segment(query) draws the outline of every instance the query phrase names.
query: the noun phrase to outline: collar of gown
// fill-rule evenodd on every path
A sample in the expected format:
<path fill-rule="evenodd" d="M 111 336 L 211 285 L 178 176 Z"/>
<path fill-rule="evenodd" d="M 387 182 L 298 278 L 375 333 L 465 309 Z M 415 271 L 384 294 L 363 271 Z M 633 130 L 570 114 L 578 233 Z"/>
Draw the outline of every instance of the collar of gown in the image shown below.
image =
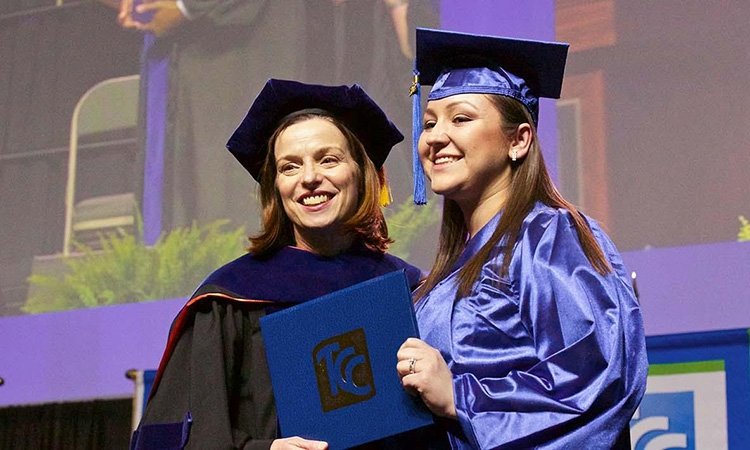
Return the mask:
<path fill-rule="evenodd" d="M 459 269 L 462 266 L 481 249 L 483 245 L 487 243 L 495 230 L 503 212 L 499 212 L 494 216 L 472 237 L 468 241 L 464 250 L 454 265 L 452 271 Z"/>

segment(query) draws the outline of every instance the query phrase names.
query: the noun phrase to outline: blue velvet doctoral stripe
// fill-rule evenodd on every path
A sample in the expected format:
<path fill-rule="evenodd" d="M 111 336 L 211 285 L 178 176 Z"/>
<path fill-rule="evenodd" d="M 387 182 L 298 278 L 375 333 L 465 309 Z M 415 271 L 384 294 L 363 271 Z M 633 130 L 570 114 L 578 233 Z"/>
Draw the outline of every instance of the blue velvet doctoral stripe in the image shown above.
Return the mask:
<path fill-rule="evenodd" d="M 518 241 L 514 247 L 508 277 L 499 276 L 503 256 L 501 252 L 485 263 L 478 282 L 467 297 L 456 299 L 457 272 L 452 273 L 416 305 L 416 314 L 422 338 L 441 352 L 454 374 L 454 389 L 459 426 L 448 433 L 453 448 L 591 448 L 602 449 L 619 448 L 627 439 L 627 426 L 645 390 L 647 363 L 642 318 L 625 269 L 616 248 L 594 220 L 588 222 L 615 272 L 602 276 L 593 269 L 582 250 L 569 212 L 538 204 L 524 221 Z M 460 260 L 461 265 L 488 241 L 499 220 L 499 214 L 470 240 Z"/>
<path fill-rule="evenodd" d="M 357 248 L 333 257 L 321 256 L 295 247 L 285 247 L 266 258 L 258 258 L 251 254 L 246 254 L 220 268 L 207 277 L 192 297 L 213 292 L 218 292 L 242 299 L 267 300 L 283 303 L 296 303 L 303 302 L 384 274 L 405 268 L 410 287 L 415 288 L 422 276 L 419 269 L 392 255 L 376 253 L 363 248 Z"/>
<path fill-rule="evenodd" d="M 198 288 L 178 314 L 171 327 L 166 347 L 151 389 L 150 398 L 155 395 L 165 368 L 185 326 L 189 322 L 195 307 L 211 299 L 242 303 L 255 303 L 270 310 L 309 300 L 397 270 L 404 270 L 412 290 L 416 288 L 423 276 L 419 269 L 392 255 L 373 252 L 361 246 L 356 246 L 346 252 L 333 257 L 321 256 L 295 247 L 285 247 L 265 258 L 260 258 L 248 253 L 214 271 Z"/>
<path fill-rule="evenodd" d="M 192 424 L 192 417 L 190 412 L 186 412 L 182 422 L 150 424 L 140 425 L 133 433 L 130 445 L 130 450 L 151 450 L 155 449 L 170 450 L 177 450 L 185 448 L 188 441 Z"/>

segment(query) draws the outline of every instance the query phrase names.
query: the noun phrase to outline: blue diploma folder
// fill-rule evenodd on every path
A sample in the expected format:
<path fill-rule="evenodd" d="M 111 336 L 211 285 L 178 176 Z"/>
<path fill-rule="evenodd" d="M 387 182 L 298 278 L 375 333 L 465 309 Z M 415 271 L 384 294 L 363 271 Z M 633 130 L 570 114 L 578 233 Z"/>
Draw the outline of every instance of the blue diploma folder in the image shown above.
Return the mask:
<path fill-rule="evenodd" d="M 327 441 L 332 450 L 350 447 L 428 425 L 433 423 L 432 416 L 420 400 L 406 393 L 401 384 L 396 368 L 398 349 L 407 337 L 419 337 L 407 280 L 403 270 L 384 275 L 261 318 L 261 326 L 274 393 L 281 435 L 287 437 L 295 435 Z"/>

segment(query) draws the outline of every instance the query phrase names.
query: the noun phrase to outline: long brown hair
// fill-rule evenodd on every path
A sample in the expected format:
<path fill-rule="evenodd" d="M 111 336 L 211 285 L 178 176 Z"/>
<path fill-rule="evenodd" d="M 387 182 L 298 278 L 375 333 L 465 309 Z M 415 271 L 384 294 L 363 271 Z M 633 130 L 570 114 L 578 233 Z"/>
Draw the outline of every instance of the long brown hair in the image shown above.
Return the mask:
<path fill-rule="evenodd" d="M 526 157 L 511 163 L 511 181 L 509 193 L 506 203 L 498 206 L 498 212 L 502 207 L 503 213 L 490 239 L 459 271 L 458 297 L 468 296 L 486 261 L 497 252 L 503 252 L 503 261 L 500 271 L 501 276 L 508 276 L 513 247 L 517 241 L 523 221 L 538 201 L 551 207 L 565 209 L 570 213 L 585 255 L 597 272 L 605 274 L 612 270 L 585 219 L 570 202 L 564 199 L 554 185 L 547 171 L 531 115 L 521 103 L 511 98 L 499 95 L 487 95 L 502 117 L 503 135 L 511 137 L 522 123 L 529 123 L 532 127 L 532 141 Z M 466 245 L 468 232 L 464 217 L 457 203 L 449 199 L 445 199 L 438 249 L 433 267 L 425 282 L 416 293 L 416 298 L 420 298 L 430 291 L 447 276 Z"/>
<path fill-rule="evenodd" d="M 366 153 L 363 145 L 344 123 L 332 115 L 322 110 L 294 112 L 282 120 L 269 140 L 267 155 L 260 173 L 260 198 L 263 211 L 261 231 L 256 235 L 249 237 L 250 245 L 248 250 L 257 256 L 265 256 L 285 246 L 295 244 L 293 225 L 283 208 L 276 184 L 277 172 L 275 154 L 275 144 L 280 134 L 291 125 L 315 118 L 321 118 L 330 122 L 338 128 L 345 137 L 350 151 L 357 164 L 359 183 L 358 187 L 359 197 L 357 210 L 343 225 L 346 230 L 354 235 L 356 240 L 372 251 L 383 253 L 393 241 L 389 238 L 386 222 L 379 203 L 380 181 L 379 173 Z"/>

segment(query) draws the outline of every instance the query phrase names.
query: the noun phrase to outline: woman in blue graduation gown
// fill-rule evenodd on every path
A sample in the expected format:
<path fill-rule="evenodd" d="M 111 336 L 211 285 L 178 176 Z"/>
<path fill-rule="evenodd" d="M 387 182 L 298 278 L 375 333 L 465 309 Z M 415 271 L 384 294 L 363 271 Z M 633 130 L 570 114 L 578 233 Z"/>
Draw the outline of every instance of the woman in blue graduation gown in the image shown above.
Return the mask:
<path fill-rule="evenodd" d="M 404 137 L 359 86 L 326 87 L 281 80 L 269 80 L 228 143 L 229 150 L 260 184 L 260 195 L 263 208 L 263 230 L 251 239 L 249 253 L 213 272 L 200 286 L 175 319 L 144 416 L 131 441 L 131 448 L 256 449 L 325 448 L 325 443 L 297 438 L 278 439 L 275 407 L 258 319 L 271 311 L 308 300 L 396 270 L 405 270 L 412 287 L 420 280 L 420 270 L 385 252 L 390 241 L 380 204 L 385 182 L 381 169 L 390 149 Z"/>
<path fill-rule="evenodd" d="M 537 137 L 538 97 L 559 98 L 568 45 L 426 30 L 417 30 L 417 67 L 422 83 L 432 84 L 418 142 L 418 155 L 433 190 L 444 197 L 444 214 L 436 262 L 424 285 L 416 291 L 416 313 L 422 340 L 409 338 L 399 350 L 397 367 L 406 389 L 420 396 L 439 419 L 444 433 L 452 448 L 630 449 L 629 422 L 645 391 L 647 364 L 643 326 L 639 305 L 618 251 L 597 222 L 580 213 L 557 192 L 546 170 Z"/>

